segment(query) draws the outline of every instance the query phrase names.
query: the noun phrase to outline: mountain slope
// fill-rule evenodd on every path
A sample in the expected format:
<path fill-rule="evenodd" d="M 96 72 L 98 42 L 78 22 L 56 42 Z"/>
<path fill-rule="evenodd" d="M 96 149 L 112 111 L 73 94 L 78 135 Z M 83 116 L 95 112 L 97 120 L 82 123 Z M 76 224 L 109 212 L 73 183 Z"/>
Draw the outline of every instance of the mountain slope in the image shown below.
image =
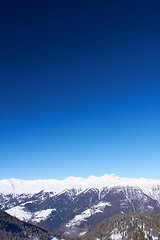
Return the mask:
<path fill-rule="evenodd" d="M 0 211 L 0 239 L 3 240 L 9 239 L 12 240 L 21 240 L 25 239 L 25 240 L 29 239 L 36 240 L 57 240 L 61 237 L 53 236 L 53 234 L 49 233 L 43 229 L 35 226 L 28 223 L 23 222 L 14 217 L 11 216 L 5 212 L 1 210 Z"/>
<path fill-rule="evenodd" d="M 70 177 L 62 181 L 52 180 L 40 180 L 28 181 L 12 179 L 0 181 L 0 207 L 11 215 L 15 216 L 21 220 L 35 224 L 46 229 L 51 232 L 71 237 L 75 237 L 87 231 L 101 221 L 105 219 L 113 216 L 122 212 L 151 212 L 160 213 L 160 180 L 136 179 L 120 178 L 114 175 L 105 175 L 99 178 L 92 176 L 86 179 Z"/>
<path fill-rule="evenodd" d="M 151 213 L 127 213 L 125 214 L 121 214 L 105 220 L 98 224 L 87 232 L 84 236 L 76 239 L 78 240 L 117 240 L 149 240 L 159 240 L 160 238 L 160 215 L 155 214 Z"/>

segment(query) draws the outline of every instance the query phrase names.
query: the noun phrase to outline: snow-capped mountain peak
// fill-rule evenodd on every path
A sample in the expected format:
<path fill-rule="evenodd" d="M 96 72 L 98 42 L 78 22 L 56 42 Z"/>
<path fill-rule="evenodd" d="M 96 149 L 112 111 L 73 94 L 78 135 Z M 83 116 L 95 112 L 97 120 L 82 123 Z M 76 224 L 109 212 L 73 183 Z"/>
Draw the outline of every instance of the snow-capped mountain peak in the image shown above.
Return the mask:
<path fill-rule="evenodd" d="M 126 186 L 138 187 L 142 189 L 146 192 L 150 192 L 153 188 L 156 188 L 160 186 L 160 180 L 155 180 L 140 178 L 141 179 L 124 178 L 118 177 L 114 174 L 108 175 L 110 174 L 106 174 L 101 177 L 91 176 L 85 179 L 80 177 L 69 177 L 63 180 L 48 179 L 48 180 L 44 179 L 44 180 L 39 179 L 37 180 L 23 180 L 11 178 L 12 179 L 6 179 L 0 180 L 0 192 L 4 194 L 10 194 L 8 193 L 17 194 L 34 194 L 39 192 L 43 190 L 45 192 L 52 192 L 56 194 L 61 192 L 65 190 L 66 189 L 80 189 L 83 191 L 87 189 L 94 188 L 96 188 L 100 190 L 104 188 L 105 187 L 112 188 L 110 187 L 121 186 L 127 187 Z"/>

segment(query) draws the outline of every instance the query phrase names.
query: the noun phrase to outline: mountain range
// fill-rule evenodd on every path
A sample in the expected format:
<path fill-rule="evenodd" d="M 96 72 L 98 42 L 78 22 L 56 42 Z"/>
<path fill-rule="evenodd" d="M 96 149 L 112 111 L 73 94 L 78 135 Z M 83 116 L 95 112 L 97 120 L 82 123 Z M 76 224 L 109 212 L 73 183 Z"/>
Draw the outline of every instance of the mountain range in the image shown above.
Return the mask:
<path fill-rule="evenodd" d="M 72 240 L 160 240 L 160 215 L 153 213 L 122 213 L 115 216 L 104 220 L 92 228 L 85 234 L 81 236 L 76 238 L 72 238 Z M 35 226 L 31 224 L 23 222 L 1 210 L 0 211 L 0 239 L 3 240 L 9 239 L 10 240 L 66 240 L 70 238 L 61 237 L 54 234 L 50 233 L 43 229 Z"/>
<path fill-rule="evenodd" d="M 72 237 L 76 237 L 82 235 L 94 226 L 103 220 L 121 213 L 136 212 L 147 212 L 160 214 L 160 180 L 121 178 L 113 174 L 109 175 L 107 174 L 101 177 L 90 176 L 90 177 L 86 179 L 78 177 L 70 177 L 64 180 L 60 181 L 52 179 L 46 180 L 29 180 L 5 179 L 0 181 L 0 208 L 4 210 L 8 213 L 26 222 L 34 224 L 56 234 Z"/>

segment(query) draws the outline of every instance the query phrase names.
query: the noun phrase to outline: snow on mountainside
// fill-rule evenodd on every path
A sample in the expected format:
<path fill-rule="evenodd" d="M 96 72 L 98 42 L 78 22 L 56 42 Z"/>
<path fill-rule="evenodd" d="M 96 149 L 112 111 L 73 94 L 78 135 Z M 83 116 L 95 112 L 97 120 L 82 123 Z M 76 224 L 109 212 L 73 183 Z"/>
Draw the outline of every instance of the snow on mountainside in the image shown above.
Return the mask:
<path fill-rule="evenodd" d="M 29 240 L 66 240 L 63 238 L 54 234 L 50 233 L 43 229 L 35 226 L 36 225 L 29 224 L 21 221 L 16 218 L 13 217 L 5 212 L 1 210 L 0 211 L 0 239 L 3 240 L 18 240 L 22 239 Z"/>
<path fill-rule="evenodd" d="M 66 224 L 66 227 L 73 227 L 75 225 L 80 225 L 82 221 L 83 221 L 87 218 L 91 217 L 92 215 L 96 213 L 100 213 L 104 211 L 103 210 L 106 206 L 110 206 L 111 204 L 106 202 L 106 203 L 101 202 L 99 203 L 98 204 L 93 206 L 89 209 L 86 210 L 79 215 L 77 215 L 73 218 L 75 219 L 70 220 L 69 223 Z"/>
<path fill-rule="evenodd" d="M 86 179 L 82 178 L 70 177 L 64 180 L 60 181 L 52 179 L 48 180 L 18 180 L 16 179 L 0 180 L 0 208 L 13 216 L 30 223 L 35 224 L 47 230 L 60 235 L 71 237 L 75 237 L 82 234 L 99 222 L 106 218 L 111 217 L 122 212 L 152 212 L 160 214 L 160 180 L 121 178 L 114 175 L 109 175 L 105 175 L 101 177 L 90 176 Z"/>
<path fill-rule="evenodd" d="M 91 188 L 95 188 L 100 190 L 105 187 L 107 186 L 109 188 L 117 186 L 128 186 L 137 187 L 137 186 L 143 190 L 146 194 L 150 194 L 154 195 L 154 191 L 159 190 L 160 190 L 160 180 L 154 180 L 141 178 L 139 179 L 125 178 L 117 177 L 116 175 L 112 174 L 111 175 L 105 174 L 105 175 L 101 177 L 91 176 L 86 179 L 79 177 L 69 177 L 63 180 L 58 180 L 52 179 L 44 180 L 38 179 L 40 180 L 30 180 L 10 179 L 6 179 L 0 180 L 0 193 L 7 194 L 34 194 L 39 192 L 43 190 L 45 192 L 51 192 L 51 191 L 55 194 L 59 193 L 65 190 L 66 189 L 80 189 L 83 191 L 86 189 Z"/>
<path fill-rule="evenodd" d="M 30 212 L 24 210 L 23 207 L 19 206 L 15 206 L 17 207 L 14 207 L 8 210 L 6 210 L 7 213 L 13 216 L 15 216 L 19 219 L 23 221 L 27 221 L 31 219 L 32 219 L 32 222 L 39 222 L 46 219 L 52 212 L 52 211 L 56 211 L 56 209 L 48 209 L 35 212 L 33 213 L 35 214 L 31 214 Z"/>

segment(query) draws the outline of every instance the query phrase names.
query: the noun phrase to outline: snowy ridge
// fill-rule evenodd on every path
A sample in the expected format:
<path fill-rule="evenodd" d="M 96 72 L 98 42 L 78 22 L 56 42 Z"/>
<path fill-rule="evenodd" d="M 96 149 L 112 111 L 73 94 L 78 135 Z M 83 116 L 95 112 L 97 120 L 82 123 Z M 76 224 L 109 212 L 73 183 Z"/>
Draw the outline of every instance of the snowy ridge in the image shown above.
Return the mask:
<path fill-rule="evenodd" d="M 32 222 L 39 222 L 44 220 L 53 212 L 51 211 L 56 211 L 56 209 L 48 209 L 35 212 L 34 214 L 25 210 L 26 209 L 20 206 L 15 206 L 17 207 L 14 207 L 10 209 L 6 210 L 7 213 L 13 216 L 18 218 L 19 220 L 26 221 L 30 221 L 28 220 L 32 219 Z"/>
<path fill-rule="evenodd" d="M 95 205 L 81 213 L 82 214 L 77 215 L 71 220 L 66 225 L 67 228 L 72 227 L 76 225 L 79 225 L 83 222 L 81 221 L 86 221 L 84 220 L 90 217 L 94 214 L 103 212 L 103 210 L 106 206 L 110 206 L 112 205 L 108 202 L 102 202 L 98 203 L 97 205 Z"/>
<path fill-rule="evenodd" d="M 142 178 L 138 179 L 134 178 L 125 178 L 117 177 L 116 175 L 112 174 L 111 175 L 105 174 L 105 175 L 101 177 L 91 176 L 85 179 L 80 177 L 69 177 L 63 180 L 58 180 L 52 179 L 44 180 L 38 179 L 40 180 L 30 180 L 10 179 L 6 179 L 0 180 L 0 193 L 5 194 L 34 194 L 39 192 L 43 190 L 45 192 L 54 192 L 52 193 L 57 194 L 67 189 L 71 189 L 73 188 L 78 190 L 80 189 L 83 191 L 90 188 L 96 188 L 100 190 L 106 187 L 110 188 L 115 187 L 124 187 L 128 186 L 137 187 L 141 188 L 146 194 L 154 195 L 154 191 L 160 190 L 160 180 L 154 180 Z M 156 197 L 159 198 L 159 196 Z"/>

